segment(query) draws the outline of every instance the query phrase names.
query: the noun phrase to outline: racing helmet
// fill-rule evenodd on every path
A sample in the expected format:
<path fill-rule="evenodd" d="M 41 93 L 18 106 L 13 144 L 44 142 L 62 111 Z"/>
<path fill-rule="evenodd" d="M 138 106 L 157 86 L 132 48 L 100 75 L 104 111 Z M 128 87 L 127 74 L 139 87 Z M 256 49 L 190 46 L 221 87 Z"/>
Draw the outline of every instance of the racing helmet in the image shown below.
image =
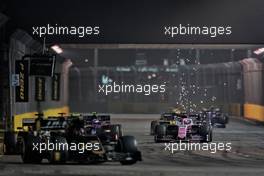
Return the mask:
<path fill-rule="evenodd" d="M 93 119 L 92 121 L 92 125 L 94 128 L 98 128 L 101 124 L 100 120 L 96 119 Z"/>

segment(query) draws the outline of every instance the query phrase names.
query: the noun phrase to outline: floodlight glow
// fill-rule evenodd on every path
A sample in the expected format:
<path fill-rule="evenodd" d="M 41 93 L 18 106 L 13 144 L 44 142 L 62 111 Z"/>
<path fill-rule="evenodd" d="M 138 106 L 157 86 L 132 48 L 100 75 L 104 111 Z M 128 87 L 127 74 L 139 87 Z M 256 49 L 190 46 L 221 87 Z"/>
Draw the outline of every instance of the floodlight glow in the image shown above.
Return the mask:
<path fill-rule="evenodd" d="M 264 53 L 264 48 L 258 48 L 260 49 L 257 49 L 253 52 L 257 55 L 259 55 Z"/>
<path fill-rule="evenodd" d="M 62 53 L 64 51 L 57 45 L 53 45 L 51 48 L 58 54 Z"/>

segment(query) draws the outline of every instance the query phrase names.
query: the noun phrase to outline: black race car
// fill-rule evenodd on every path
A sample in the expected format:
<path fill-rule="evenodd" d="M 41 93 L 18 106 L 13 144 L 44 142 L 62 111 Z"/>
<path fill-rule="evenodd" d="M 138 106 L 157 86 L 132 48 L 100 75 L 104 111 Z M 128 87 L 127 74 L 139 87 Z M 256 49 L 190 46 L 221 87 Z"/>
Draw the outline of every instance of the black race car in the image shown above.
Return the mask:
<path fill-rule="evenodd" d="M 214 127 L 225 128 L 226 126 L 227 123 L 228 125 L 229 118 L 228 114 L 222 112 L 220 108 L 210 107 L 212 108 L 207 109 L 203 109 L 203 110 L 202 114 L 208 118 L 209 118 L 211 122 Z"/>
<path fill-rule="evenodd" d="M 24 131 L 19 133 L 18 138 L 18 146 L 22 159 L 24 163 L 40 163 L 43 159 L 47 159 L 51 163 L 64 163 L 68 161 L 74 161 L 84 163 L 84 162 L 93 163 L 111 161 L 117 161 L 124 165 L 130 165 L 142 160 L 141 157 L 141 153 L 137 148 L 137 142 L 133 136 L 122 136 L 121 133 L 118 133 L 117 126 L 109 123 L 110 120 L 102 120 L 99 115 L 97 118 L 89 116 L 83 116 L 57 117 L 43 118 L 43 114 L 38 114 L 36 119 L 28 119 L 23 121 L 23 127 Z M 95 123 L 96 119 L 102 124 L 97 126 L 91 122 L 91 118 Z M 52 146 L 50 150 L 49 146 Z"/>
<path fill-rule="evenodd" d="M 112 124 L 111 122 L 110 115 L 100 114 L 96 115 L 98 114 L 92 113 L 94 114 L 83 114 L 81 117 L 84 128 L 88 134 L 95 135 L 95 134 L 99 136 L 100 139 L 104 141 L 107 140 L 110 142 L 117 142 L 119 138 L 123 136 L 123 133 L 121 124 Z"/>
<path fill-rule="evenodd" d="M 178 116 L 176 113 L 172 112 L 170 113 L 162 113 L 160 119 L 158 120 L 151 121 L 150 130 L 150 135 L 155 135 L 157 131 L 157 126 L 163 124 L 175 124 L 176 121 L 175 121 Z"/>

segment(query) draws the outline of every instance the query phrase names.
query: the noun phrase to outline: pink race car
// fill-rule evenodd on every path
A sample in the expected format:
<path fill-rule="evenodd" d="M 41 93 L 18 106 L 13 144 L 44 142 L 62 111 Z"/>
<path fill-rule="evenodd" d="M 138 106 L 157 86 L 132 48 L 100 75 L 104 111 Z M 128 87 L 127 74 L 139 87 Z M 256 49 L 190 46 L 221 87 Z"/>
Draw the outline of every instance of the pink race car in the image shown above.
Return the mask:
<path fill-rule="evenodd" d="M 212 126 L 210 122 L 207 118 L 203 118 L 198 115 L 199 114 L 191 115 L 182 114 L 177 116 L 177 118 L 175 118 L 175 123 L 171 124 L 172 123 L 168 124 L 164 123 L 165 124 L 160 124 L 156 126 L 154 138 L 155 142 L 179 141 L 196 142 L 211 142 L 212 140 Z"/>

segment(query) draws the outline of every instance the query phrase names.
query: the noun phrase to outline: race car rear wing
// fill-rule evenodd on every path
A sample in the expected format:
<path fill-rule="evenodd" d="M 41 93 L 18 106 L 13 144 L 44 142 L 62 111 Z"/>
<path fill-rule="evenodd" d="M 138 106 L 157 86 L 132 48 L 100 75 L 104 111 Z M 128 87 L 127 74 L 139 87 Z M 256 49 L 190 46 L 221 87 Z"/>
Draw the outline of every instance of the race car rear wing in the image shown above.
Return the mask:
<path fill-rule="evenodd" d="M 174 113 L 164 113 L 160 116 L 165 120 L 170 121 L 175 120 L 178 116 Z"/>
<path fill-rule="evenodd" d="M 38 126 L 37 122 L 38 124 L 38 120 L 36 118 L 28 119 L 23 119 L 22 124 L 22 129 L 25 129 L 26 131 L 31 130 L 37 130 L 35 129 L 39 128 L 43 130 L 54 129 L 65 129 L 66 124 L 68 123 L 66 119 L 55 117 L 50 117 L 46 119 L 40 119 L 39 124 Z"/>
<path fill-rule="evenodd" d="M 63 118 L 49 118 L 44 120 L 41 123 L 41 129 L 46 130 L 60 130 L 65 129 L 66 125 L 67 127 L 68 122 L 69 121 Z"/>
<path fill-rule="evenodd" d="M 22 122 L 22 127 L 28 126 L 32 126 L 35 125 L 35 118 L 26 118 L 28 119 L 23 119 Z"/>
<path fill-rule="evenodd" d="M 99 115 L 85 114 L 84 116 L 83 114 L 83 119 L 86 123 L 90 123 L 95 119 L 96 119 L 102 122 L 106 123 L 110 123 L 110 115 L 100 114 Z"/>

